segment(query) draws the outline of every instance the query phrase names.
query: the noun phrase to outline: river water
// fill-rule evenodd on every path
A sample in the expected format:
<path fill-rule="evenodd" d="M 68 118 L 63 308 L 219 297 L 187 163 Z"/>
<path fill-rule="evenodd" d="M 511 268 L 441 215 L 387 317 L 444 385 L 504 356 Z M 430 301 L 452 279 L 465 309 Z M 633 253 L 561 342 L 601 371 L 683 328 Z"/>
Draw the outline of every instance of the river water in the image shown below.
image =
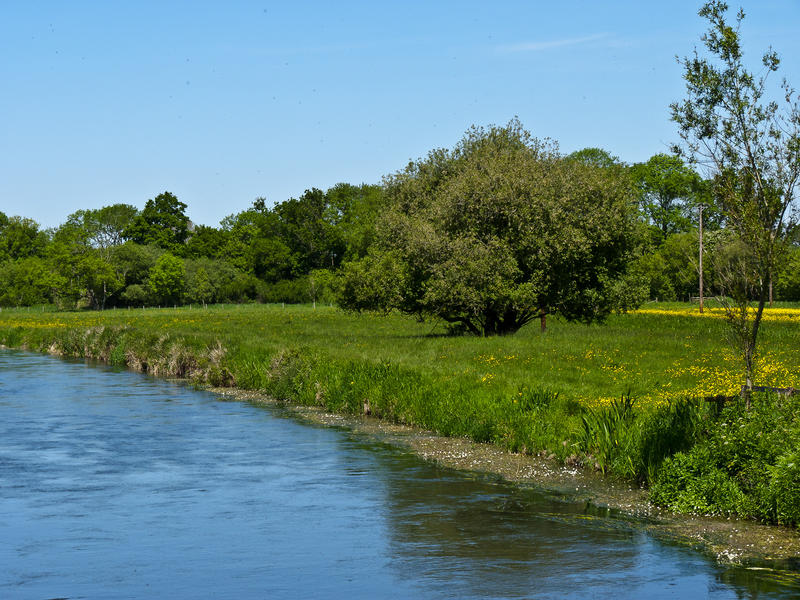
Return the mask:
<path fill-rule="evenodd" d="M 595 517 L 582 505 L 569 504 L 489 478 L 441 469 L 406 452 L 341 429 L 306 425 L 279 408 L 220 401 L 215 395 L 134 373 L 9 350 L 0 350 L 0 598 L 546 598 L 751 598 L 798 597 L 800 589 L 788 587 L 758 571 L 719 566 L 689 548 L 657 542 L 622 517 Z"/>

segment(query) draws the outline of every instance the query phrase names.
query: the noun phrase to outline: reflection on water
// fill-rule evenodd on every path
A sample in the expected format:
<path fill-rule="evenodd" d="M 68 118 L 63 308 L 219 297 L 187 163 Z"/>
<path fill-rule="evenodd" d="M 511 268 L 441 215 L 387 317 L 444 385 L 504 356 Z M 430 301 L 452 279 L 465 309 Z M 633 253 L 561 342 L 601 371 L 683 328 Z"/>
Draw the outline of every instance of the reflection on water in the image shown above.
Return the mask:
<path fill-rule="evenodd" d="M 333 598 L 680 598 L 687 597 L 742 598 L 784 597 L 799 593 L 761 572 L 717 567 L 691 550 L 657 543 L 624 520 L 581 505 L 562 503 L 486 478 L 440 469 L 400 450 L 373 443 L 342 430 L 313 427 L 295 422 L 279 409 L 216 401 L 213 395 L 135 374 L 10 351 L 0 351 L 0 560 L 0 598 L 108 597 Z"/>

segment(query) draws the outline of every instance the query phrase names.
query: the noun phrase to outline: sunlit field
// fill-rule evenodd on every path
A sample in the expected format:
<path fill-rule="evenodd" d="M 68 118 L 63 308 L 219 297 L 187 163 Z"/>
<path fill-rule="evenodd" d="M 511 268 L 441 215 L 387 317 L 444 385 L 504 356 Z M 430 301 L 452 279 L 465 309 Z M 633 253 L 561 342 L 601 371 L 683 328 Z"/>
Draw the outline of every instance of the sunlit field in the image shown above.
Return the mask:
<path fill-rule="evenodd" d="M 233 373 L 286 349 L 306 349 L 337 362 L 351 360 L 394 365 L 499 395 L 512 396 L 522 387 L 546 389 L 586 405 L 601 404 L 624 395 L 632 396 L 641 404 L 664 402 L 687 396 L 697 397 L 737 394 L 742 384 L 740 361 L 726 340 L 726 326 L 721 309 L 708 308 L 700 315 L 696 305 L 652 304 L 634 313 L 611 316 L 605 324 L 589 326 L 548 319 L 548 330 L 542 335 L 537 324 L 526 327 L 513 337 L 447 337 L 442 325 L 398 315 L 380 316 L 347 314 L 335 308 L 288 305 L 233 305 L 198 308 L 113 310 L 102 312 L 47 312 L 40 309 L 5 310 L 0 315 L 0 329 L 6 337 L 16 328 L 31 347 L 64 329 L 85 330 L 100 327 L 121 327 L 183 339 L 189 346 L 200 349 L 222 345 L 227 351 L 225 360 Z M 780 307 L 765 310 L 756 379 L 756 385 L 800 388 L 800 308 Z"/>

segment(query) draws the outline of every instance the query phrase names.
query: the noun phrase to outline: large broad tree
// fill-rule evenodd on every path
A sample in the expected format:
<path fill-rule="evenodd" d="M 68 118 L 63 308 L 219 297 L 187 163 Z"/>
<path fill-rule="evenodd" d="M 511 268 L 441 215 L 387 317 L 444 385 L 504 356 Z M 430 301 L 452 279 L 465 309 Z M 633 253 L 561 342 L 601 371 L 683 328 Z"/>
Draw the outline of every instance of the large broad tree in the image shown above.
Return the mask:
<path fill-rule="evenodd" d="M 435 316 L 477 335 L 511 334 L 530 321 L 554 312 L 570 320 L 589 322 L 604 318 L 614 307 L 613 284 L 625 268 L 633 237 L 632 192 L 627 180 L 618 170 L 604 168 L 561 157 L 554 144 L 534 139 L 516 119 L 504 127 L 471 128 L 453 150 L 437 149 L 385 180 L 386 207 L 378 220 L 376 244 L 365 258 L 346 264 L 341 291 L 341 304 L 350 309 L 395 309 L 420 316 Z"/>
<path fill-rule="evenodd" d="M 740 10 L 733 26 L 726 19 L 728 5 L 718 0 L 705 3 L 698 14 L 709 21 L 709 29 L 702 38 L 707 54 L 702 56 L 695 50 L 694 55 L 683 59 L 686 99 L 671 106 L 673 120 L 677 123 L 683 143 L 677 150 L 707 169 L 728 228 L 737 234 L 738 242 L 727 269 L 720 269 L 724 285 L 721 296 L 731 298 L 726 304 L 733 339 L 742 356 L 745 380 L 744 390 L 749 402 L 759 329 L 783 238 L 792 216 L 790 212 L 800 171 L 800 108 L 797 95 L 784 79 L 780 90 L 768 91 L 768 76 L 779 69 L 779 57 L 771 49 L 763 55 L 761 74 L 753 74 L 743 63 L 740 32 L 744 12 Z M 752 299 L 757 300 L 757 308 L 751 308 Z"/>

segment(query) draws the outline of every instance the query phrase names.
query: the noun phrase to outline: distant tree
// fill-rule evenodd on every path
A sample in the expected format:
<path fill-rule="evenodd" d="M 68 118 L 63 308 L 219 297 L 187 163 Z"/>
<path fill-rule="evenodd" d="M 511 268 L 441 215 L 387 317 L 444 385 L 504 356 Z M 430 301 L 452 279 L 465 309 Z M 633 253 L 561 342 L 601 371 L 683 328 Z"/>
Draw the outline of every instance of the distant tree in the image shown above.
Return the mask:
<path fill-rule="evenodd" d="M 631 247 L 633 230 L 632 193 L 627 179 L 614 169 L 605 169 L 562 158 L 554 146 L 532 138 L 516 119 L 504 127 L 471 128 L 453 150 L 438 149 L 385 180 L 387 209 L 380 217 L 377 244 L 368 256 L 345 270 L 341 303 L 348 308 L 394 308 L 410 314 L 435 316 L 475 334 L 487 335 L 513 333 L 532 320 L 554 312 L 568 319 L 589 322 L 603 319 L 614 307 L 613 283 L 625 269 Z M 389 290 L 374 283 L 382 280 Z"/>
<path fill-rule="evenodd" d="M 332 300 L 335 278 L 332 271 L 325 269 L 315 269 L 307 276 L 308 288 L 308 295 L 312 302 L 315 309 L 317 301 L 325 301 Z"/>
<path fill-rule="evenodd" d="M 179 303 L 185 290 L 186 278 L 184 260 L 169 253 L 165 253 L 159 257 L 149 274 L 149 286 L 155 297 L 165 304 Z"/>
<path fill-rule="evenodd" d="M 800 301 L 800 247 L 790 247 L 787 251 L 786 259 L 779 267 L 780 271 L 777 279 L 778 283 L 776 291 L 779 299 L 786 301 Z"/>
<path fill-rule="evenodd" d="M 358 186 L 345 183 L 340 183 L 327 190 L 326 195 L 328 204 L 326 220 L 333 225 L 338 232 L 336 238 L 341 240 L 344 250 L 343 259 L 351 260 L 365 256 L 369 248 L 375 239 L 376 231 L 376 220 L 384 202 L 383 190 L 381 186 L 365 184 Z"/>
<path fill-rule="evenodd" d="M 698 257 L 699 253 L 699 240 L 696 230 L 696 232 L 678 233 L 668 236 L 659 251 L 665 262 L 665 272 L 671 283 L 672 287 L 676 294 L 676 299 L 686 301 L 690 295 L 696 295 L 699 287 Z M 705 262 L 704 273 L 709 273 L 709 261 Z M 708 246 L 710 246 L 710 240 L 706 240 Z"/>
<path fill-rule="evenodd" d="M 702 38 L 709 57 L 702 57 L 697 53 L 682 60 L 687 98 L 671 105 L 672 118 L 678 125 L 683 144 L 676 149 L 692 160 L 706 167 L 713 182 L 713 189 L 722 209 L 727 228 L 736 234 L 738 241 L 723 280 L 727 297 L 733 300 L 725 304 L 732 339 L 742 358 L 745 383 L 744 389 L 748 404 L 753 384 L 754 362 L 763 310 L 769 296 L 769 287 L 776 273 L 776 264 L 791 217 L 789 213 L 800 174 L 800 105 L 793 89 L 784 81 L 779 99 L 772 100 L 767 91 L 767 76 L 778 70 L 780 62 L 777 54 L 771 49 L 762 56 L 763 75 L 754 75 L 744 66 L 739 29 L 745 13 L 740 10 L 734 27 L 726 22 L 727 3 L 715 0 L 704 4 L 698 14 L 709 21 L 709 29 Z M 749 304 L 754 297 L 759 303 L 754 311 Z"/>
<path fill-rule="evenodd" d="M 567 155 L 567 160 L 575 160 L 589 166 L 604 168 L 620 167 L 621 165 L 619 158 L 600 148 L 592 147 L 587 147 Z"/>
<path fill-rule="evenodd" d="M 103 254 L 107 256 L 107 250 L 115 246 L 121 245 L 126 239 L 124 233 L 130 226 L 138 213 L 137 209 L 133 206 L 125 204 L 116 204 L 93 210 L 78 210 L 67 218 L 68 222 L 85 230 L 87 239 L 90 245 L 103 251 Z"/>
<path fill-rule="evenodd" d="M 96 211 L 95 221 L 96 221 L 96 230 L 93 237 L 93 243 L 98 247 L 103 248 L 107 248 L 120 245 L 126 241 L 124 234 L 125 230 L 130 226 L 138 214 L 138 209 L 131 205 L 120 203 L 102 207 L 102 208 Z"/>
<path fill-rule="evenodd" d="M 253 279 L 247 274 L 237 269 L 225 260 L 204 258 L 188 259 L 184 261 L 186 276 L 186 300 L 193 302 L 212 302 L 235 301 L 243 299 L 254 299 L 256 296 L 250 284 L 245 282 L 241 277 L 248 277 L 248 282 Z M 204 280 L 208 281 L 208 286 L 205 285 Z"/>
<path fill-rule="evenodd" d="M 272 282 L 290 278 L 297 273 L 297 262 L 298 256 L 294 254 L 284 241 L 277 237 L 257 237 L 251 241 L 245 255 L 247 260 L 248 271 L 263 281 Z"/>
<path fill-rule="evenodd" d="M 99 250 L 94 249 L 82 255 L 74 264 L 74 271 L 75 281 L 79 282 L 83 294 L 91 308 L 103 310 L 109 297 L 123 288 L 123 281 L 118 275 L 111 264 L 102 256 Z"/>
<path fill-rule="evenodd" d="M 280 238 L 292 252 L 293 261 L 296 266 L 295 276 L 308 274 L 313 268 L 334 268 L 339 265 L 344 254 L 345 245 L 335 225 L 330 219 L 331 213 L 328 209 L 328 200 L 324 191 L 315 188 L 306 191 L 297 199 L 291 198 L 274 206 L 273 213 L 277 216 Z"/>
<path fill-rule="evenodd" d="M 640 195 L 640 208 L 646 219 L 660 230 L 664 241 L 669 234 L 685 231 L 691 227 L 692 219 L 691 211 L 693 207 L 692 198 L 700 189 L 701 179 L 692 169 L 686 166 L 681 158 L 661 153 L 653 156 L 646 162 L 633 165 L 631 172 Z"/>
<path fill-rule="evenodd" d="M 44 260 L 38 257 L 33 256 L 13 261 L 0 262 L 0 306 L 28 306 L 47 303 L 51 300 L 54 291 L 60 287 L 62 283 L 57 275 L 52 271 Z"/>
<path fill-rule="evenodd" d="M 7 217 L 3 214 L 0 223 L 0 260 L 10 259 L 14 260 L 34 256 L 41 256 L 48 242 L 48 235 L 39 229 L 39 225 L 31 219 L 18 216 Z"/>
<path fill-rule="evenodd" d="M 62 277 L 63 282 L 57 293 L 59 304 L 72 305 L 83 302 L 96 309 L 104 309 L 108 299 L 123 287 L 123 279 L 118 275 L 110 261 L 109 250 L 93 247 L 92 242 L 92 233 L 84 224 L 82 218 L 70 218 L 55 231 L 52 242 L 47 248 L 47 256 L 54 271 Z"/>
<path fill-rule="evenodd" d="M 214 290 L 207 272 L 201 267 L 196 272 L 189 289 L 189 293 L 191 298 L 203 304 L 203 306 L 213 298 L 214 294 Z"/>
<path fill-rule="evenodd" d="M 647 283 L 648 289 L 648 295 L 650 299 L 665 301 L 671 301 L 676 299 L 676 295 L 673 283 L 669 277 L 667 264 L 663 256 L 659 250 L 640 255 L 631 265 L 630 269 L 641 275 Z"/>
<path fill-rule="evenodd" d="M 109 261 L 122 281 L 127 286 L 137 284 L 145 284 L 149 275 L 149 271 L 155 264 L 158 257 L 162 255 L 165 251 L 155 246 L 144 246 L 128 241 L 121 245 L 111 247 Z"/>
<path fill-rule="evenodd" d="M 408 269 L 403 256 L 400 252 L 382 249 L 378 250 L 375 246 L 364 257 L 343 263 L 337 292 L 339 305 L 351 311 L 380 311 L 387 313 L 404 305 L 407 285 Z"/>
<path fill-rule="evenodd" d="M 229 235 L 227 231 L 204 225 L 197 225 L 191 231 L 185 249 L 185 256 L 188 258 L 221 258 L 224 254 L 225 248 L 229 240 Z"/>
<path fill-rule="evenodd" d="M 148 285 L 140 284 L 132 284 L 127 286 L 121 294 L 120 298 L 125 305 L 130 306 L 147 306 L 153 304 L 154 300 L 152 292 Z"/>
<path fill-rule="evenodd" d="M 146 202 L 144 209 L 134 218 L 132 222 L 124 231 L 124 237 L 142 245 L 155 245 L 176 255 L 183 255 L 185 251 L 185 244 L 189 234 L 189 219 L 185 213 L 187 205 L 180 201 L 171 192 L 165 192 Z"/>
<path fill-rule="evenodd" d="M 286 267 L 284 263 L 286 261 L 293 264 L 293 257 L 285 258 L 292 253 L 284 242 L 280 232 L 281 228 L 278 216 L 265 206 L 263 198 L 258 198 L 254 203 L 254 207 L 223 219 L 220 224 L 226 240 L 221 256 L 232 265 L 241 271 L 259 276 L 270 277 L 274 266 L 278 265 L 275 270 L 283 272 L 287 267 L 292 275 L 294 272 L 292 266 Z M 274 251 L 278 253 L 274 258 L 269 255 Z"/>

